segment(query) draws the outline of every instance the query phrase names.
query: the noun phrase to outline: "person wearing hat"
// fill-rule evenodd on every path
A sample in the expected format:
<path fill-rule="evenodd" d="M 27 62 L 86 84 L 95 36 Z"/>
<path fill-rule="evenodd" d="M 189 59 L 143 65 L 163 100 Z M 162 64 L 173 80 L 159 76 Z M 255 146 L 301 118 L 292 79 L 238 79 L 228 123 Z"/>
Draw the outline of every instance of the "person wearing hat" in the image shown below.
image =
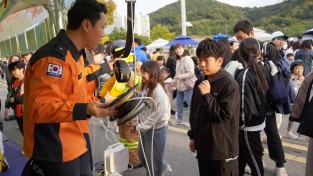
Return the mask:
<path fill-rule="evenodd" d="M 271 43 L 273 43 L 278 51 L 279 51 L 283 58 L 284 58 L 284 49 L 288 49 L 283 47 L 286 46 L 287 46 L 287 42 L 288 36 L 286 36 L 283 32 L 279 31 L 275 31 L 277 32 L 272 33 L 271 38 L 272 39 Z"/>

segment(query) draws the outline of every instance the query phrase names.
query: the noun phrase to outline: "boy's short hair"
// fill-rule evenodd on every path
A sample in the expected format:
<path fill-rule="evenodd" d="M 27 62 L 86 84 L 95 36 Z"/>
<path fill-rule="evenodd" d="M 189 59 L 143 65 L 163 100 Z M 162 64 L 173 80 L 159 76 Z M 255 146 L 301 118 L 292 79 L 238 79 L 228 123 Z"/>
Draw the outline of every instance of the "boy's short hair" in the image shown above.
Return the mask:
<path fill-rule="evenodd" d="M 234 33 L 241 31 L 245 33 L 245 34 L 249 34 L 253 31 L 253 27 L 252 23 L 248 20 L 239 20 L 235 25 L 233 29 Z"/>
<path fill-rule="evenodd" d="M 296 66 L 300 66 L 304 67 L 304 63 L 300 60 L 296 60 L 292 62 L 290 66 L 290 70 L 293 74 L 294 69 Z"/>
<path fill-rule="evenodd" d="M 9 65 L 8 67 L 10 71 L 13 71 L 15 69 L 21 69 L 21 68 L 25 69 L 25 65 L 23 61 L 16 61 L 18 62 L 14 62 L 10 64 Z"/>
<path fill-rule="evenodd" d="M 225 49 L 225 48 L 222 43 L 216 42 L 215 40 L 208 38 L 207 38 L 203 40 L 198 44 L 198 46 L 196 50 L 196 55 L 199 59 L 203 58 L 214 57 L 216 59 L 221 57 L 222 59 Z"/>

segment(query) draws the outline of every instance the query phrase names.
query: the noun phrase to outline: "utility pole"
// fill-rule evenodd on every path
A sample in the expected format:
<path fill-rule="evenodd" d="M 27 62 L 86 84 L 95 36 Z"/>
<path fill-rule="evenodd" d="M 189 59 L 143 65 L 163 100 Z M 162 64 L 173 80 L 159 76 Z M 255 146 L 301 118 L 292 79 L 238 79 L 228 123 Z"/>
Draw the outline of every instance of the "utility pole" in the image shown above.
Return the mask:
<path fill-rule="evenodd" d="M 187 35 L 186 28 L 186 13 L 185 0 L 181 0 L 181 11 L 182 25 L 182 35 Z"/>

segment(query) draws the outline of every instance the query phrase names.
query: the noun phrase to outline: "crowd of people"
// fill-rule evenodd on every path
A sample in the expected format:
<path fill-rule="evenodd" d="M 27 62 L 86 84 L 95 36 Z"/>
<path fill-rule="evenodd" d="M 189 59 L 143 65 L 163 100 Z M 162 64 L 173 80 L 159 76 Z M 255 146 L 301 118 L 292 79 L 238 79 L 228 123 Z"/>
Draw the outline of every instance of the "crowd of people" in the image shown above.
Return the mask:
<path fill-rule="evenodd" d="M 237 175 L 243 176 L 247 172 L 254 176 L 264 176 L 263 148 L 262 141 L 267 141 L 270 157 L 276 164 L 276 176 L 288 176 L 284 165 L 286 161 L 279 130 L 283 114 L 292 114 L 286 130 L 283 136 L 295 140 L 300 137 L 292 132 L 294 121 L 300 122 L 301 129 L 298 133 L 313 137 L 310 125 L 303 125 L 305 119 L 305 123 L 313 123 L 308 116 L 311 103 L 312 73 L 311 74 L 313 55 L 312 40 L 301 41 L 301 35 L 297 42 L 288 41 L 288 36 L 279 30 L 272 34 L 271 41 L 261 42 L 255 39 L 252 22 L 240 19 L 233 28 L 237 41 L 230 41 L 224 38 L 217 41 L 207 38 L 200 42 L 196 50 L 196 56 L 192 56 L 183 44 L 171 45 L 167 59 L 159 48 L 151 55 L 146 53 L 146 48 L 142 46 L 140 38 L 135 38 L 132 44 L 132 53 L 126 58 L 121 58 L 119 53 L 126 50 L 126 41 L 121 40 L 99 44 L 104 33 L 103 28 L 106 22 L 107 6 L 92 0 L 79 0 L 74 3 L 68 12 L 68 24 L 66 30 L 60 30 L 58 35 L 34 53 L 27 53 L 21 57 L 16 55 L 9 57 L 8 66 L 1 64 L 0 73 L 2 79 L 6 78 L 8 91 L 5 103 L 4 120 L 15 120 L 24 139 L 23 152 L 29 159 L 22 173 L 34 174 L 33 162 L 39 166 L 42 175 L 92 175 L 93 163 L 88 124 L 91 116 L 98 118 L 116 116 L 119 110 L 106 107 L 119 96 L 136 86 L 136 91 L 153 100 L 147 100 L 147 108 L 138 114 L 138 121 L 134 119 L 124 122 L 117 119 L 119 140 L 129 151 L 129 169 L 144 167 L 149 175 L 153 172 L 157 176 L 162 176 L 166 173 L 172 171 L 171 167 L 164 159 L 164 153 L 168 131 L 168 125 L 183 125 L 188 128 L 189 146 L 191 152 L 196 152 L 200 176 Z M 313 153 L 308 151 L 306 175 L 312 175 L 313 171 L 309 163 L 313 163 Z M 9 169 L 1 139 L 0 149 L 4 166 L 2 171 Z M 189 122 L 183 122 L 184 108 L 190 108 Z M 14 118 L 8 115 L 9 108 L 14 109 Z M 0 139 L 2 138 L 3 124 L 1 120 L 0 125 Z M 309 150 L 313 149 L 313 141 L 310 137 Z M 104 81 L 100 81 L 103 75 L 110 75 Z M 123 69 L 122 76 L 116 73 L 118 69 Z M 294 103 L 295 109 L 290 108 Z M 154 156 L 152 161 L 150 155 Z M 174 119 L 169 123 L 170 118 Z"/>

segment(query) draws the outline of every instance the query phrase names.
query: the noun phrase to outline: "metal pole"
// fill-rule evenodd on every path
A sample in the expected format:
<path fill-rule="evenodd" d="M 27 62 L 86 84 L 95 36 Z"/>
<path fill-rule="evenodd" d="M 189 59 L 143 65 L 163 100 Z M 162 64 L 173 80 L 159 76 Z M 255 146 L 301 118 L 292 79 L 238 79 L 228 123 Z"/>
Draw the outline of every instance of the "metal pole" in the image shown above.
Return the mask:
<path fill-rule="evenodd" d="M 64 19 L 63 16 L 63 12 L 62 14 L 63 10 L 62 8 L 63 6 L 63 2 L 61 2 L 58 0 L 54 0 L 55 9 L 53 10 L 55 10 L 56 26 L 57 31 L 59 31 L 59 30 L 64 28 L 64 24 L 63 23 Z"/>
<path fill-rule="evenodd" d="M 182 35 L 187 35 L 186 28 L 186 13 L 185 0 L 181 0 L 181 11 L 182 25 Z"/>

